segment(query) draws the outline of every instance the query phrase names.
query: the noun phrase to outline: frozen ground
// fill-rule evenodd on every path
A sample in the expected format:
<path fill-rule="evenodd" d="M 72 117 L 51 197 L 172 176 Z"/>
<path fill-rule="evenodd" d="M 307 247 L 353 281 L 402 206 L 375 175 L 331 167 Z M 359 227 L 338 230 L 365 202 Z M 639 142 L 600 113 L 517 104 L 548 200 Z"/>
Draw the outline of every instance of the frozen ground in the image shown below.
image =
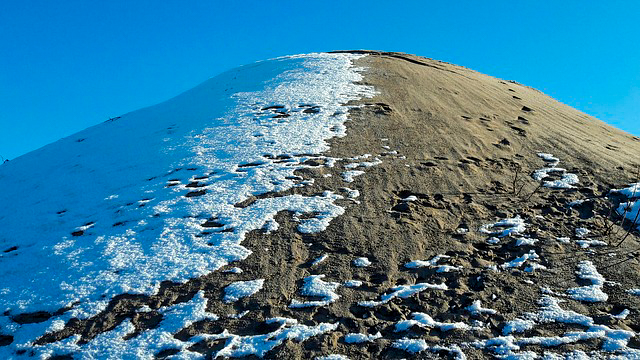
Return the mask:
<path fill-rule="evenodd" d="M 352 61 L 361 56 L 346 54 L 311 54 L 264 61 L 224 73 L 167 102 L 124 115 L 71 136 L 3 165 L 0 171 L 0 203 L 12 205 L 0 208 L 0 245 L 4 251 L 0 258 L 0 275 L 4 280 L 0 285 L 0 333 L 14 335 L 13 344 L 0 348 L 1 357 L 6 358 L 16 350 L 27 347 L 45 332 L 57 328 L 73 317 L 83 319 L 102 311 L 111 298 L 122 293 L 154 294 L 163 281 L 183 282 L 216 270 L 227 264 L 246 258 L 252 252 L 241 244 L 247 232 L 257 229 L 276 230 L 274 216 L 281 211 L 316 215 L 300 220 L 299 230 L 304 233 L 319 232 L 344 210 L 333 202 L 342 197 L 331 192 L 309 197 L 294 195 L 260 199 L 247 207 L 233 206 L 255 195 L 280 192 L 303 184 L 294 174 L 308 159 L 322 159 L 329 139 L 344 136 L 349 101 L 373 96 L 373 87 L 354 84 L 362 78 Z M 256 292 L 263 286 L 261 281 L 230 285 L 225 301 L 232 302 Z M 11 321 L 17 314 L 38 312 L 54 313 L 45 323 L 22 324 Z M 346 181 L 364 171 L 352 170 L 345 177 Z M 353 166 L 365 169 L 376 163 L 363 163 Z"/>

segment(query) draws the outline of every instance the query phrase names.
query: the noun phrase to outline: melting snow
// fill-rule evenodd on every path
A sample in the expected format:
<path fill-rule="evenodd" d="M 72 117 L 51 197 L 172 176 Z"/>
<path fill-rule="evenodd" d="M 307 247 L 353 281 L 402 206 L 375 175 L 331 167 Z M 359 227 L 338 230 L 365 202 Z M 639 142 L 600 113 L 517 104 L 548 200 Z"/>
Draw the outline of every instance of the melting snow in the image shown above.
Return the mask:
<path fill-rule="evenodd" d="M 481 301 L 479 300 L 475 300 L 472 304 L 466 308 L 472 315 L 478 315 L 483 313 L 492 314 L 496 314 L 497 312 L 496 310 L 488 308 L 483 308 L 481 305 Z"/>
<path fill-rule="evenodd" d="M 349 280 L 344 283 L 345 288 L 346 287 L 350 287 L 350 288 L 354 287 L 358 287 L 362 285 L 363 283 L 362 281 L 356 280 Z"/>
<path fill-rule="evenodd" d="M 392 293 L 385 294 L 380 297 L 380 301 L 367 301 L 359 302 L 358 304 L 365 307 L 373 307 L 378 306 L 384 304 L 388 302 L 392 299 L 398 297 L 403 298 L 407 298 L 417 293 L 424 291 L 428 289 L 447 290 L 448 288 L 445 283 L 439 284 L 420 283 L 412 285 L 402 285 L 391 288 Z"/>
<path fill-rule="evenodd" d="M 516 268 L 520 267 L 528 261 L 533 262 L 533 261 L 537 261 L 540 259 L 538 254 L 533 250 L 530 250 L 529 253 L 526 253 L 521 256 L 501 265 L 502 269 Z M 538 264 L 537 268 L 541 267 L 542 266 Z"/>
<path fill-rule="evenodd" d="M 618 193 L 627 197 L 631 199 L 640 197 L 640 183 L 633 183 L 635 184 L 630 184 L 630 186 L 626 188 L 620 189 L 616 189 L 610 191 L 613 193 Z"/>
<path fill-rule="evenodd" d="M 373 335 L 369 335 L 358 333 L 350 333 L 346 335 L 345 335 L 344 339 L 345 343 L 358 343 L 371 342 L 382 337 L 381 333 L 377 331 L 377 333 Z"/>
<path fill-rule="evenodd" d="M 630 313 L 630 311 L 629 309 L 625 309 L 620 312 L 621 313 L 614 315 L 610 315 L 614 318 L 623 320 L 627 318 Z"/>
<path fill-rule="evenodd" d="M 554 166 L 557 165 L 560 161 L 556 156 L 555 158 L 552 154 L 544 153 L 538 153 L 537 155 L 541 158 L 546 162 L 550 163 L 552 163 L 548 165 Z"/>
<path fill-rule="evenodd" d="M 230 273 L 239 274 L 243 272 L 243 270 L 241 268 L 237 267 L 233 267 L 233 268 L 226 270 L 222 271 L 226 273 Z"/>
<path fill-rule="evenodd" d="M 567 292 L 570 296 L 572 298 L 576 300 L 590 302 L 600 302 L 607 301 L 608 295 L 602 291 L 605 279 L 602 275 L 598 273 L 596 267 L 589 261 L 581 261 L 578 266 L 576 273 L 580 279 L 591 281 L 591 285 L 568 289 Z"/>
<path fill-rule="evenodd" d="M 362 175 L 366 172 L 358 170 L 357 170 L 349 170 L 351 171 L 346 171 L 342 173 L 342 177 L 344 181 L 349 183 L 353 182 L 355 177 Z"/>
<path fill-rule="evenodd" d="M 225 357 L 245 357 L 251 355 L 255 355 L 259 357 L 264 357 L 267 352 L 278 346 L 287 340 L 291 340 L 299 342 L 303 341 L 311 337 L 315 336 L 336 330 L 338 324 L 323 323 L 313 326 L 299 325 L 295 319 L 281 318 L 268 319 L 266 323 L 280 323 L 280 328 L 270 333 L 260 335 L 244 336 L 235 335 L 225 330 L 223 333 L 211 335 L 207 334 L 203 334 L 193 337 L 191 341 L 195 343 L 204 340 L 227 339 L 224 347 L 212 356 L 212 358 Z"/>
<path fill-rule="evenodd" d="M 576 240 L 576 244 L 577 244 L 582 248 L 588 248 L 594 246 L 605 246 L 609 245 L 605 242 L 600 240 Z"/>
<path fill-rule="evenodd" d="M 367 258 L 365 257 L 360 257 L 353 260 L 353 265 L 357 267 L 366 267 L 371 265 L 371 261 Z"/>
<path fill-rule="evenodd" d="M 585 228 L 576 228 L 575 231 L 575 235 L 580 238 L 583 238 L 587 236 L 591 231 Z"/>
<path fill-rule="evenodd" d="M 217 316 L 206 311 L 207 300 L 201 290 L 193 299 L 185 303 L 181 303 L 157 310 L 164 316 L 157 328 L 148 330 L 129 340 L 124 340 L 125 336 L 135 331 L 135 327 L 128 319 L 111 331 L 100 334 L 86 344 L 80 345 L 81 336 L 76 335 L 58 342 L 40 346 L 31 347 L 41 358 L 78 352 L 82 352 L 82 357 L 87 359 L 98 358 L 123 359 L 133 356 L 150 358 L 159 351 L 170 348 L 180 350 L 183 355 L 193 357 L 197 354 L 192 353 L 186 349 L 194 344 L 193 340 L 184 342 L 174 338 L 174 334 L 196 322 L 206 319 L 217 320 Z M 16 347 L 27 349 L 27 344 L 20 344 Z M 0 348 L 0 354 L 8 348 Z M 12 358 L 7 354 L 1 358 Z"/>
<path fill-rule="evenodd" d="M 640 296 L 640 288 L 636 288 L 638 289 L 631 289 L 627 290 L 627 294 L 628 293 L 635 296 Z"/>
<path fill-rule="evenodd" d="M 167 102 L 127 114 L 116 120 L 98 125 L 23 156 L 2 166 L 0 170 L 0 203 L 17 205 L 0 208 L 0 247 L 19 246 L 19 251 L 1 257 L 0 277 L 7 279 L 1 286 L 0 309 L 8 315 L 0 315 L 0 324 L 10 324 L 17 341 L 0 351 L 13 351 L 16 343 L 25 343 L 42 335 L 49 325 L 73 317 L 86 318 L 104 309 L 110 298 L 123 293 L 150 294 L 157 292 L 163 281 L 183 282 L 246 258 L 251 252 L 241 245 L 247 232 L 265 227 L 274 230 L 274 215 L 283 210 L 318 216 L 300 221 L 299 230 L 307 233 L 320 231 L 345 210 L 334 203 L 340 196 L 327 192 L 320 196 L 292 195 L 259 199 L 246 208 L 233 206 L 255 195 L 288 190 L 301 180 L 293 175 L 309 157 L 300 154 L 321 154 L 329 149 L 327 140 L 345 134 L 348 107 L 341 105 L 375 93 L 372 87 L 356 84 L 363 78 L 351 62 L 360 55 L 342 54 L 310 54 L 266 61 L 226 72 Z M 157 335 L 152 340 L 142 336 L 126 341 L 120 339 L 131 330 L 131 322 L 125 322 L 111 332 L 103 334 L 80 349 L 72 338 L 59 342 L 82 352 L 116 352 L 120 349 L 143 354 L 161 341 L 176 342 Z M 10 316 L 29 311 L 55 311 L 73 304 L 74 308 L 43 323 L 19 325 L 11 323 Z M 299 104 L 316 104 L 318 112 L 307 113 Z M 289 155 L 288 161 L 275 161 L 280 154 Z M 349 176 L 361 175 L 362 171 L 353 171 Z M 327 158 L 326 166 L 332 166 L 332 158 Z M 105 347 L 111 341 L 113 349 Z"/>
<path fill-rule="evenodd" d="M 616 211 L 619 215 L 624 216 L 625 219 L 629 220 L 633 224 L 640 230 L 640 226 L 636 226 L 640 223 L 640 200 L 634 200 L 636 201 L 631 201 L 620 204 Z"/>
<path fill-rule="evenodd" d="M 503 328 L 502 333 L 504 336 L 509 335 L 513 333 L 521 333 L 531 329 L 535 326 L 535 322 L 531 320 L 519 319 L 519 318 L 514 320 L 508 321 Z"/>
<path fill-rule="evenodd" d="M 353 169 L 357 168 L 362 167 L 366 168 L 375 166 L 380 164 L 383 162 L 378 158 L 376 157 L 372 162 L 368 162 L 352 163 L 345 165 L 346 170 L 347 169 Z"/>
<path fill-rule="evenodd" d="M 432 267 L 436 266 L 439 261 L 443 259 L 450 258 L 450 256 L 444 255 L 436 255 L 431 259 L 427 261 L 417 260 L 412 261 L 403 265 L 407 268 L 411 268 Z"/>
<path fill-rule="evenodd" d="M 337 354 L 331 354 L 329 355 L 317 357 L 314 359 L 319 360 L 349 360 L 349 358 L 343 355 Z"/>
<path fill-rule="evenodd" d="M 421 339 L 411 339 L 406 338 L 397 340 L 392 343 L 392 347 L 400 349 L 406 351 L 410 353 L 416 353 L 424 351 L 429 348 L 427 345 L 425 340 Z"/>
<path fill-rule="evenodd" d="M 224 288 L 225 294 L 223 301 L 227 303 L 238 301 L 239 299 L 247 297 L 252 295 L 256 293 L 262 289 L 264 283 L 264 279 L 256 279 L 258 280 L 244 281 L 240 281 L 232 283 Z"/>
<path fill-rule="evenodd" d="M 438 328 L 442 331 L 459 330 L 468 330 L 472 327 L 466 324 L 461 322 L 449 323 L 440 322 L 436 321 L 430 316 L 426 314 L 422 313 L 412 313 L 412 320 L 406 320 L 396 323 L 395 330 L 397 332 L 406 331 L 414 326 L 434 328 Z"/>
<path fill-rule="evenodd" d="M 492 224 L 483 225 L 479 230 L 483 233 L 488 234 L 495 237 L 504 237 L 509 236 L 515 234 L 519 234 L 525 231 L 526 226 L 524 221 L 519 215 L 513 218 L 504 219 Z"/>
<path fill-rule="evenodd" d="M 522 237 L 516 240 L 516 246 L 531 246 L 536 245 L 534 244 L 538 242 L 538 239 Z"/>
<path fill-rule="evenodd" d="M 309 301 L 301 302 L 295 299 L 294 298 L 289 306 L 291 308 L 298 308 L 311 307 L 324 306 L 336 301 L 340 296 L 334 292 L 342 284 L 334 282 L 326 282 L 322 280 L 326 275 L 312 275 L 305 278 L 303 286 L 300 292 L 302 296 L 319 297 L 324 300 Z"/>
<path fill-rule="evenodd" d="M 537 155 L 548 163 L 545 168 L 534 171 L 532 176 L 536 181 L 543 181 L 543 186 L 556 189 L 569 189 L 579 182 L 578 176 L 572 173 L 568 173 L 566 169 L 556 167 L 560 161 L 551 154 L 541 153 Z M 552 173 L 561 173 L 561 179 L 556 180 L 544 181 L 543 180 L 548 177 Z"/>
<path fill-rule="evenodd" d="M 328 258 L 328 254 L 323 254 L 323 255 L 315 259 L 311 262 L 311 266 L 314 266 L 319 264 L 323 262 Z"/>

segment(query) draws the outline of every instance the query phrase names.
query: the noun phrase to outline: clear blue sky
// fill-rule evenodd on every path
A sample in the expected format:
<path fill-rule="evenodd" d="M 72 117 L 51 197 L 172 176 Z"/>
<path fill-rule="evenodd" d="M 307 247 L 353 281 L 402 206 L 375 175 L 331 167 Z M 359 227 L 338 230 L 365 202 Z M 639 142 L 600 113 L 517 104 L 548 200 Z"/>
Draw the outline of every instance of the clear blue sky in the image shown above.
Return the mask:
<path fill-rule="evenodd" d="M 407 52 L 459 64 L 500 78 L 514 80 L 539 89 L 561 101 L 635 134 L 640 134 L 640 25 L 640 2 L 634 1 L 387 1 L 186 1 L 157 1 L 1 0 L 0 8 L 0 156 L 13 158 L 112 117 L 168 99 L 229 68 L 282 55 L 341 49 L 372 49 Z"/>

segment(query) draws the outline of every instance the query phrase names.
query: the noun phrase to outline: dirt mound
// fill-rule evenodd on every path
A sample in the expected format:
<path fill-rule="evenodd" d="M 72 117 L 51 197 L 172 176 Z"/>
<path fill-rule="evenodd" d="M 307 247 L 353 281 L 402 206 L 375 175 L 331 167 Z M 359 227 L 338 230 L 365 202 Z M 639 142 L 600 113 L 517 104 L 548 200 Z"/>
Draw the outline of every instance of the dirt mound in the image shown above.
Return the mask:
<path fill-rule="evenodd" d="M 298 359 L 340 354 L 350 359 L 449 358 L 490 358 L 500 355 L 640 356 L 640 344 L 634 335 L 640 332 L 640 297 L 632 294 L 639 282 L 638 239 L 629 222 L 625 225 L 614 209 L 626 199 L 610 195 L 609 191 L 638 181 L 640 140 L 523 85 L 490 77 L 452 64 L 400 53 L 367 52 L 356 64 L 365 67 L 363 84 L 375 86 L 378 96 L 351 104 L 359 106 L 350 111 L 346 137 L 334 138 L 326 157 L 337 159 L 334 164 L 314 160 L 296 174 L 308 185 L 294 188 L 286 193 L 310 195 L 330 190 L 344 197 L 335 202 L 346 210 L 322 232 L 308 235 L 297 230 L 297 214 L 284 211 L 276 215 L 277 229 L 252 231 L 242 244 L 253 252 L 246 260 L 183 284 L 164 283 L 158 294 L 151 296 L 123 295 L 113 300 L 104 312 L 92 318 L 70 322 L 39 339 L 40 344 L 54 343 L 78 334 L 84 343 L 130 319 L 136 331 L 127 336 L 134 338 L 159 324 L 163 307 L 185 303 L 201 292 L 208 300 L 206 309 L 220 318 L 197 320 L 173 335 L 177 340 L 194 342 L 189 351 L 209 357 L 231 343 L 222 334 L 225 330 L 238 336 L 268 335 L 256 341 L 275 341 L 289 327 L 267 319 L 283 317 L 310 328 L 333 323 L 336 328 L 302 341 L 288 335 L 263 357 L 277 359 Z M 231 303 L 223 301 L 225 287 L 233 282 L 265 278 L 264 287 L 253 295 Z M 168 348 L 155 355 L 160 359 L 180 351 Z M 213 219 L 202 225 L 213 230 L 220 226 Z M 38 316 L 20 315 L 27 322 Z M 0 346 L 9 340 L 0 336 Z M 275 192 L 263 198 L 281 196 Z M 237 206 L 251 206 L 250 200 Z"/>

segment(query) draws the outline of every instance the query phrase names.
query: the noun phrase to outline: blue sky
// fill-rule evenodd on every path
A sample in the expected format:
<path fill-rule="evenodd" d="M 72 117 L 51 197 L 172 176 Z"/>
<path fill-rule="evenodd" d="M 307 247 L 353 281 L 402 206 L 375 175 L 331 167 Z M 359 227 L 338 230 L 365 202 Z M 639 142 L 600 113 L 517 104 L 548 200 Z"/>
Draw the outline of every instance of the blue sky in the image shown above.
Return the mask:
<path fill-rule="evenodd" d="M 563 102 L 630 132 L 640 135 L 640 119 L 637 108 L 640 102 L 640 28 L 637 23 L 640 12 L 640 2 L 630 1 L 413 1 L 227 1 L 87 1 L 1 0 L 0 8 L 0 157 L 13 158 L 112 117 L 166 100 L 229 68 L 282 55 L 341 49 L 372 49 L 407 52 L 459 64 L 500 78 L 514 80 L 536 88 Z"/>

